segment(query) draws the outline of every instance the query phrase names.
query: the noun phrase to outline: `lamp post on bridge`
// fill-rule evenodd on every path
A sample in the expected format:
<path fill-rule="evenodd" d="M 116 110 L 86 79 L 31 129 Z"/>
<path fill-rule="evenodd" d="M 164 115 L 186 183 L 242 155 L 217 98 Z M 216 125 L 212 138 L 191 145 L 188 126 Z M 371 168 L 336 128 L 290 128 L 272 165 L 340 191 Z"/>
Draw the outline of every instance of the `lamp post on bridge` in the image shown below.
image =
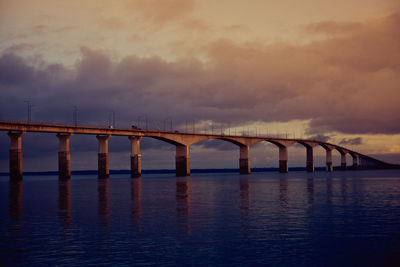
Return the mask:
<path fill-rule="evenodd" d="M 170 129 L 171 133 L 173 130 L 172 123 L 173 125 L 172 118 L 172 117 L 168 117 L 163 120 L 164 126 L 164 131 L 165 131 L 169 130 L 167 128 L 167 122 L 170 122 Z"/>
<path fill-rule="evenodd" d="M 115 112 L 112 110 L 113 111 L 109 112 L 109 127 L 111 127 L 111 126 L 115 128 Z"/>
<path fill-rule="evenodd" d="M 143 115 L 138 116 L 137 121 L 137 125 L 140 129 L 140 123 L 143 116 L 145 123 L 145 129 L 148 130 L 148 123 L 147 114 L 141 114 Z"/>
<path fill-rule="evenodd" d="M 31 121 L 31 113 L 32 107 L 34 107 L 29 100 L 23 102 L 27 103 L 27 123 L 30 123 Z"/>
<path fill-rule="evenodd" d="M 73 123 L 76 127 L 77 125 L 78 110 L 77 106 L 74 105 L 73 108 L 74 109 L 73 112 Z"/>

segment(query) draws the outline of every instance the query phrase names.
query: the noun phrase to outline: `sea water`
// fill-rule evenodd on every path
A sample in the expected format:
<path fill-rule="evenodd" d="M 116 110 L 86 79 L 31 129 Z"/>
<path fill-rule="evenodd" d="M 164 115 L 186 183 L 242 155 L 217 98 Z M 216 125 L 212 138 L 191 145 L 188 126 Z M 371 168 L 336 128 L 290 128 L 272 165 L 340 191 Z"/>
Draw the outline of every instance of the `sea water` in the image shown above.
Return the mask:
<path fill-rule="evenodd" d="M 75 266 L 80 265 L 114 265 L 137 266 L 143 265 L 172 266 L 256 266 L 267 265 L 292 266 L 398 266 L 400 258 L 400 171 L 384 170 L 380 171 L 292 172 L 285 174 L 270 172 L 241 175 L 234 173 L 214 173 L 193 174 L 189 177 L 178 178 L 171 174 L 147 174 L 138 179 L 131 179 L 128 174 L 111 175 L 109 179 L 99 179 L 94 175 L 73 175 L 70 181 L 59 181 L 57 176 L 25 176 L 22 182 L 12 184 L 6 176 L 0 177 L 0 265 L 24 266 L 41 265 Z"/>

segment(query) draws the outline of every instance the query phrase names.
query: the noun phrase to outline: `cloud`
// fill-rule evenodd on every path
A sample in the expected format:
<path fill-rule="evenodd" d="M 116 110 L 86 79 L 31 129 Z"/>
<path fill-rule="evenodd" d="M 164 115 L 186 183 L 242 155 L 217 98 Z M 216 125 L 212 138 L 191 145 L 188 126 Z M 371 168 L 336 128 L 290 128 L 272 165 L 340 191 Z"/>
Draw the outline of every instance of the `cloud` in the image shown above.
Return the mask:
<path fill-rule="evenodd" d="M 213 149 L 223 151 L 233 151 L 238 150 L 238 146 L 228 142 L 220 140 L 207 140 L 209 141 L 204 141 L 194 145 L 204 148 L 206 148 Z"/>
<path fill-rule="evenodd" d="M 14 44 L 5 49 L 5 52 L 12 54 L 13 53 L 20 53 L 25 51 L 34 49 L 37 45 L 33 43 L 23 42 L 22 43 Z"/>
<path fill-rule="evenodd" d="M 142 19 L 149 20 L 158 25 L 160 25 L 174 21 L 192 12 L 195 6 L 195 0 L 165 0 L 161 1 L 153 0 L 134 0 L 130 2 L 129 7 L 132 11 L 141 13 Z"/>
<path fill-rule="evenodd" d="M 225 26 L 223 29 L 229 32 L 244 32 L 246 33 L 252 31 L 245 25 L 239 24 L 235 24 L 233 25 Z"/>
<path fill-rule="evenodd" d="M 313 34 L 317 34 L 338 35 L 347 34 L 357 32 L 364 29 L 364 25 L 362 23 L 356 22 L 346 22 L 326 21 L 321 21 L 323 22 L 311 23 L 304 26 L 306 32 Z"/>
<path fill-rule="evenodd" d="M 23 59 L 12 54 L 6 54 L 1 57 L 0 62 L 0 83 L 3 93 L 11 93 L 7 89 L 8 85 L 16 86 L 20 85 L 24 86 L 25 84 L 30 82 L 33 78 L 34 72 L 34 68 L 26 64 Z"/>
<path fill-rule="evenodd" d="M 347 146 L 348 145 L 359 145 L 363 144 L 363 141 L 361 137 L 357 137 L 355 138 L 351 138 L 345 139 L 347 138 L 342 139 L 339 143 L 341 145 Z"/>
<path fill-rule="evenodd" d="M 331 137 L 326 135 L 323 135 L 319 134 L 321 135 L 316 135 L 308 137 L 307 139 L 320 141 L 323 142 L 328 142 L 329 139 L 331 139 Z"/>
<path fill-rule="evenodd" d="M 400 160 L 400 153 L 388 153 L 386 154 L 376 154 L 370 155 L 373 157 L 380 160 L 384 161 L 388 163 L 395 164 L 399 164 Z"/>
<path fill-rule="evenodd" d="M 113 17 L 102 17 L 98 19 L 98 23 L 102 26 L 103 30 L 104 28 L 112 31 L 119 30 L 125 27 L 125 25 L 124 21 L 119 18 Z"/>
<path fill-rule="evenodd" d="M 52 31 L 55 33 L 65 33 L 70 31 L 73 30 L 77 29 L 77 26 L 72 26 L 68 25 L 70 26 L 65 26 L 56 28 Z"/>
<path fill-rule="evenodd" d="M 82 57 L 73 68 L 57 65 L 36 65 L 12 53 L 5 53 L 0 58 L 0 95 L 3 102 L 0 112 L 5 119 L 20 119 L 26 117 L 24 100 L 30 98 L 35 107 L 32 114 L 35 120 L 45 121 L 70 122 L 73 104 L 79 107 L 79 123 L 107 125 L 109 111 L 114 111 L 119 125 L 127 128 L 140 116 L 146 115 L 150 123 L 173 118 L 174 129 L 194 119 L 198 122 L 209 120 L 234 126 L 257 121 L 266 122 L 300 120 L 310 120 L 308 135 L 325 135 L 332 132 L 357 134 L 380 133 L 400 133 L 400 107 L 398 103 L 400 80 L 400 38 L 397 33 L 400 26 L 400 15 L 395 13 L 371 24 L 364 23 L 363 29 L 338 37 L 299 46 L 280 43 L 267 45 L 257 42 L 237 44 L 230 40 L 218 40 L 203 48 L 202 52 L 208 57 L 205 62 L 189 57 L 171 63 L 159 57 L 145 58 L 133 55 L 114 62 L 106 53 L 84 47 L 80 50 Z"/>
<path fill-rule="evenodd" d="M 208 32 L 212 31 L 212 27 L 205 22 L 205 21 L 197 19 L 188 19 L 184 21 L 181 24 L 180 28 L 185 31 L 204 32 Z"/>
<path fill-rule="evenodd" d="M 391 145 L 390 149 L 389 150 L 390 153 L 400 153 L 400 145 Z"/>
<path fill-rule="evenodd" d="M 39 35 L 47 33 L 49 30 L 49 26 L 44 24 L 40 24 L 33 26 L 32 30 L 35 34 L 39 34 Z"/>

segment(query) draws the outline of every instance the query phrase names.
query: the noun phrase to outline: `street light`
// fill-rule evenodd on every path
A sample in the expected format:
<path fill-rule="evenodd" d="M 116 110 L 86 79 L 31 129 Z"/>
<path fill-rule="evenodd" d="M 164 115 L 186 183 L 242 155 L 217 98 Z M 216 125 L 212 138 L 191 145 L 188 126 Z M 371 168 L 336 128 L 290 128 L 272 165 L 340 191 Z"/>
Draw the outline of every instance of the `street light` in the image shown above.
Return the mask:
<path fill-rule="evenodd" d="M 31 121 L 31 110 L 34 105 L 31 104 L 29 100 L 23 102 L 27 103 L 27 122 L 30 123 Z"/>
<path fill-rule="evenodd" d="M 73 108 L 74 109 L 73 112 L 73 123 L 76 127 L 77 125 L 78 110 L 77 106 L 74 105 Z"/>
<path fill-rule="evenodd" d="M 145 129 L 148 130 L 148 125 L 147 114 L 143 114 L 139 116 L 138 117 L 138 125 L 139 129 L 140 127 L 141 118 L 143 117 L 145 121 Z"/>
<path fill-rule="evenodd" d="M 167 123 L 170 122 L 170 129 L 171 133 L 173 131 L 172 122 L 172 117 L 168 117 L 163 120 L 164 124 L 164 130 L 166 131 L 168 130 Z"/>
<path fill-rule="evenodd" d="M 112 111 L 112 116 L 114 129 L 116 127 L 115 122 L 115 113 L 116 112 Z"/>
<path fill-rule="evenodd" d="M 115 127 L 115 113 L 116 112 L 113 111 L 109 112 L 109 127 Z M 111 123 L 112 121 L 112 125 Z"/>

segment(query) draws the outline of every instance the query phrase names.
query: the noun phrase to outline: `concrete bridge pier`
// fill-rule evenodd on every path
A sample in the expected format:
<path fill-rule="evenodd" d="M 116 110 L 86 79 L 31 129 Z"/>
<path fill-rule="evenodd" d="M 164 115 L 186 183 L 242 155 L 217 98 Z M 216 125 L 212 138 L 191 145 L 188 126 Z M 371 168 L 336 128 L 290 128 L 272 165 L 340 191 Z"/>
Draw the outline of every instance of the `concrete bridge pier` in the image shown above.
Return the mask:
<path fill-rule="evenodd" d="M 97 135 L 96 138 L 98 139 L 99 143 L 98 164 L 98 177 L 101 178 L 109 178 L 109 163 L 108 142 L 109 138 L 110 140 L 111 135 Z"/>
<path fill-rule="evenodd" d="M 130 154 L 131 162 L 131 177 L 133 178 L 140 177 L 141 175 L 141 161 L 140 146 L 140 142 L 142 138 L 143 137 L 129 136 L 129 140 L 131 140 L 131 156 Z"/>
<path fill-rule="evenodd" d="M 307 146 L 306 149 L 306 168 L 307 172 L 314 172 L 314 168 L 313 153 L 313 147 L 311 146 Z"/>
<path fill-rule="evenodd" d="M 72 134 L 57 134 L 57 138 L 59 139 L 60 149 L 59 147 L 58 158 L 59 179 L 70 179 L 71 177 L 70 156 L 70 140 L 72 136 Z"/>
<path fill-rule="evenodd" d="M 358 169 L 359 165 L 359 159 L 358 155 L 351 154 L 351 155 L 353 159 L 353 163 L 352 168 L 354 169 Z"/>
<path fill-rule="evenodd" d="M 359 157 L 359 168 L 364 169 L 366 169 L 367 168 L 366 159 L 362 158 L 364 157 Z"/>
<path fill-rule="evenodd" d="M 380 168 L 383 166 L 378 162 L 373 159 L 366 157 L 361 156 L 359 157 L 359 161 L 360 163 L 359 168 L 366 169 L 371 169 Z"/>
<path fill-rule="evenodd" d="M 326 149 L 326 171 L 331 172 L 333 171 L 333 167 L 332 154 L 332 150 L 328 148 L 324 148 Z"/>
<path fill-rule="evenodd" d="M 363 169 L 384 169 L 390 167 L 390 164 L 384 163 L 381 162 L 381 161 L 368 157 L 360 157 L 360 164 Z"/>
<path fill-rule="evenodd" d="M 183 145 L 176 145 L 176 176 L 190 176 L 190 155 L 189 146 Z"/>
<path fill-rule="evenodd" d="M 239 160 L 240 174 L 249 174 L 251 173 L 250 166 L 249 147 L 250 146 L 241 146 L 240 149 L 240 158 Z"/>
<path fill-rule="evenodd" d="M 340 151 L 341 157 L 341 170 L 345 170 L 347 169 L 346 154 L 345 152 Z"/>
<path fill-rule="evenodd" d="M 22 138 L 25 134 L 25 132 L 14 132 L 8 131 L 8 135 L 10 138 L 9 164 L 10 180 L 13 181 L 17 181 L 22 180 L 23 169 L 22 166 Z"/>
<path fill-rule="evenodd" d="M 288 171 L 288 154 L 287 147 L 282 145 L 280 146 L 279 147 L 279 169 L 280 173 L 287 173 Z"/>

